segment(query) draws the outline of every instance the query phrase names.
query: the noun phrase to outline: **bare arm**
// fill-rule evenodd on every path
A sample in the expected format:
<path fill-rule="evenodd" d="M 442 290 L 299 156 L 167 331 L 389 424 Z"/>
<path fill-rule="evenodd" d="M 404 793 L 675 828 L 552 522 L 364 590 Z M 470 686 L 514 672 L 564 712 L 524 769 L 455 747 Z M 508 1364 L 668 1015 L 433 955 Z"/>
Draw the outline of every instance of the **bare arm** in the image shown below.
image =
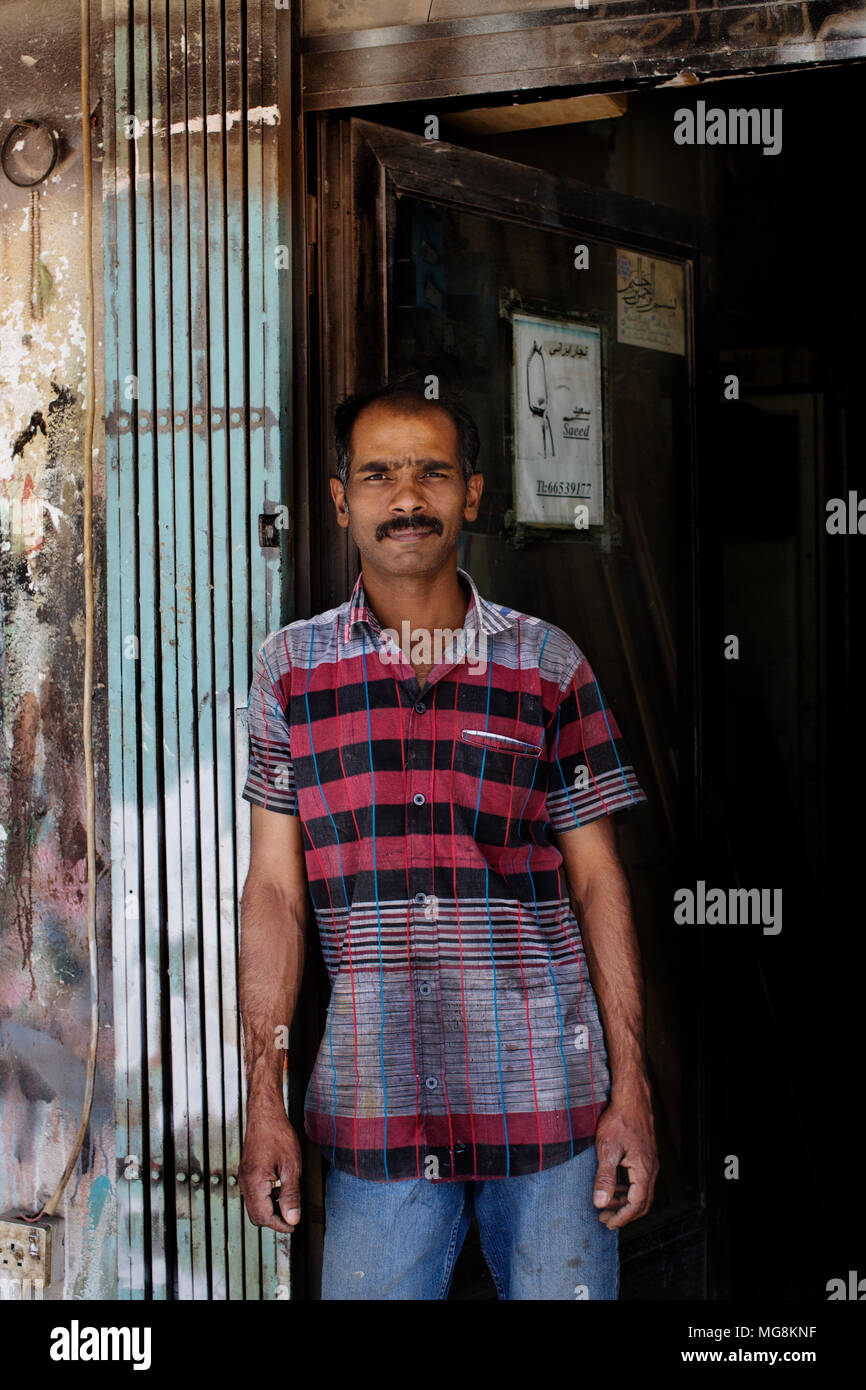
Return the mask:
<path fill-rule="evenodd" d="M 286 1114 L 282 1095 L 283 1033 L 287 1039 L 298 996 L 304 964 L 308 895 L 300 817 L 265 810 L 251 805 L 251 860 L 242 896 L 239 989 L 246 1058 L 247 1120 L 239 1182 L 251 1222 L 283 1231 L 292 1231 L 300 1218 L 301 1147 Z M 274 1212 L 271 1191 L 278 1181 L 280 1217 Z"/>
<path fill-rule="evenodd" d="M 646 1067 L 644 983 L 628 882 L 616 848 L 615 826 L 607 815 L 582 827 L 554 836 L 563 858 L 570 898 L 581 929 L 590 976 L 599 1006 L 611 1074 L 611 1101 L 600 1117 L 596 1137 L 599 1166 L 595 1184 L 595 1204 L 604 1208 L 599 1217 L 610 1228 L 619 1228 L 650 1210 L 658 1167 L 650 1090 Z M 617 1164 L 628 1168 L 630 1180 L 627 1201 L 614 1201 Z"/>

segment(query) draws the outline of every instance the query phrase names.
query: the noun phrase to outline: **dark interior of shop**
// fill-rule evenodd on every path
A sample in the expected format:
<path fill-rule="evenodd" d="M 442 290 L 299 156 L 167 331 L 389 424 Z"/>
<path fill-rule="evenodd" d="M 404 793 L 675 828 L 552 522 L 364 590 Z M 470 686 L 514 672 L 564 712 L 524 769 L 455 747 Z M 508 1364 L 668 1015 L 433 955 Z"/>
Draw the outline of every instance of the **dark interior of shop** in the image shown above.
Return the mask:
<path fill-rule="evenodd" d="M 855 548 L 825 528 L 827 500 L 847 497 L 863 447 L 856 334 L 864 302 L 854 228 L 850 133 L 858 126 L 860 68 L 840 67 L 704 84 L 706 105 L 782 109 L 782 148 L 677 146 L 670 135 L 683 90 L 632 90 L 617 117 L 491 135 L 474 133 L 442 114 L 441 140 L 465 152 L 446 167 L 476 170 L 472 196 L 438 172 L 424 197 L 423 157 L 412 190 L 394 198 L 388 258 L 389 373 L 440 370 L 477 411 L 483 440 L 484 506 L 463 536 L 459 559 L 486 594 L 562 625 L 590 657 L 618 710 L 651 804 L 619 820 L 620 848 L 630 876 L 647 977 L 648 1029 L 661 1161 L 654 1211 L 623 1238 L 623 1299 L 805 1297 L 797 1250 L 818 1250 L 827 1269 L 844 1259 L 845 1146 L 852 1099 L 837 1063 L 854 1047 L 856 962 L 853 803 Z M 571 314 L 607 325 L 607 524 L 587 537 L 521 530 L 514 522 L 504 305 L 509 297 L 532 311 Z M 660 352 L 618 343 L 607 306 L 618 244 L 653 220 L 649 202 L 675 238 L 697 236 L 693 312 L 696 351 Z M 676 886 L 696 882 L 782 890 L 783 928 L 673 926 L 670 905 Z M 570 230 L 506 214 L 528 183 L 510 165 L 543 172 L 577 225 L 586 206 L 590 271 L 575 273 Z M 453 1299 L 495 1298 L 474 1225 L 455 1270 Z M 355 558 L 344 551 L 339 562 L 309 565 L 310 612 L 340 601 Z M 424 120 L 412 107 L 341 112 L 417 138 Z M 331 311 L 327 261 L 310 301 L 314 335 L 342 337 L 321 324 Z M 327 516 L 328 428 L 311 426 L 311 447 L 321 460 L 317 506 Z M 319 1234 L 313 1222 L 295 1271 L 313 1298 Z M 620 224 L 603 228 L 586 186 L 619 195 Z M 332 388 L 311 369 L 308 420 L 325 418 Z M 304 987 L 308 1027 L 327 1001 L 322 965 Z M 308 117 L 308 151 L 325 149 L 330 136 Z M 309 153 L 310 186 L 317 194 L 322 165 Z M 345 543 L 330 520 L 327 533 L 336 554 Z M 831 999 L 839 1032 L 826 1032 Z"/>

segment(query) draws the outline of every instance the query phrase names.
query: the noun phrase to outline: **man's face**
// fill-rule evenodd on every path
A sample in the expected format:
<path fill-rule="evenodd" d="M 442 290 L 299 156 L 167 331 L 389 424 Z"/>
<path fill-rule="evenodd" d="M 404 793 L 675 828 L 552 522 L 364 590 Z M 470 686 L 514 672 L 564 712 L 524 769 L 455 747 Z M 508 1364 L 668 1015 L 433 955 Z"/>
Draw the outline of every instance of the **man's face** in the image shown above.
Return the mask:
<path fill-rule="evenodd" d="M 434 403 L 413 413 L 378 401 L 362 410 L 352 430 L 350 475 L 345 493 L 339 479 L 330 480 L 340 526 L 349 527 L 365 564 L 388 575 L 421 576 L 438 572 L 453 551 L 464 520 L 475 520 L 484 480 L 480 472 L 472 475 L 467 488 L 457 453 L 458 439 L 456 426 L 451 417 Z"/>

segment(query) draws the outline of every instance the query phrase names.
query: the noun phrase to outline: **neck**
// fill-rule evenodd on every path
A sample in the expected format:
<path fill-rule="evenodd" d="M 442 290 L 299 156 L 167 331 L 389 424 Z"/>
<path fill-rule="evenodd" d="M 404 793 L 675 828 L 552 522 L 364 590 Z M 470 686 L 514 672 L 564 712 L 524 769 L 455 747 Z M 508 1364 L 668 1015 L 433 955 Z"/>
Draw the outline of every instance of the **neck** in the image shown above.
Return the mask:
<path fill-rule="evenodd" d="M 362 567 L 363 583 L 367 602 L 382 627 L 400 632 L 402 623 L 408 621 L 411 631 L 417 628 L 430 632 L 436 629 L 457 629 L 463 626 L 469 599 L 461 584 L 455 563 L 434 574 L 425 576 L 390 576 Z"/>

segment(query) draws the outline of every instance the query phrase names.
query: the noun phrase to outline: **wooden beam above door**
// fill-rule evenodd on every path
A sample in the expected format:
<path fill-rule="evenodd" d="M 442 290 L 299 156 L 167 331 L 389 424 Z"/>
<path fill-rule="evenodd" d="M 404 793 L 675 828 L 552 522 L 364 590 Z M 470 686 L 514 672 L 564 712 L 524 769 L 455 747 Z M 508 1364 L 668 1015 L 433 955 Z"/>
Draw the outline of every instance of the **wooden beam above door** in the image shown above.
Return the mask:
<path fill-rule="evenodd" d="M 623 115 L 627 109 L 627 95 L 623 93 L 595 94 L 536 102 L 531 102 L 448 113 L 447 124 L 463 131 L 480 134 L 496 134 L 527 129 L 605 119 Z"/>
<path fill-rule="evenodd" d="M 310 111 L 428 101 L 451 102 L 488 93 L 517 94 L 542 89 L 565 89 L 620 82 L 634 84 L 675 77 L 687 69 L 700 77 L 840 62 L 866 57 L 866 9 L 859 4 L 804 0 L 749 4 L 739 0 L 660 0 L 648 16 L 645 0 L 613 0 L 610 4 L 577 8 L 574 4 L 512 11 L 502 2 L 496 12 L 436 19 L 428 4 L 429 22 L 380 23 L 380 27 L 337 28 L 319 7 L 318 32 L 311 32 L 308 14 L 302 54 L 303 106 Z M 375 11 L 387 21 L 396 8 L 378 0 Z M 399 10 L 414 17 L 411 6 Z"/>

